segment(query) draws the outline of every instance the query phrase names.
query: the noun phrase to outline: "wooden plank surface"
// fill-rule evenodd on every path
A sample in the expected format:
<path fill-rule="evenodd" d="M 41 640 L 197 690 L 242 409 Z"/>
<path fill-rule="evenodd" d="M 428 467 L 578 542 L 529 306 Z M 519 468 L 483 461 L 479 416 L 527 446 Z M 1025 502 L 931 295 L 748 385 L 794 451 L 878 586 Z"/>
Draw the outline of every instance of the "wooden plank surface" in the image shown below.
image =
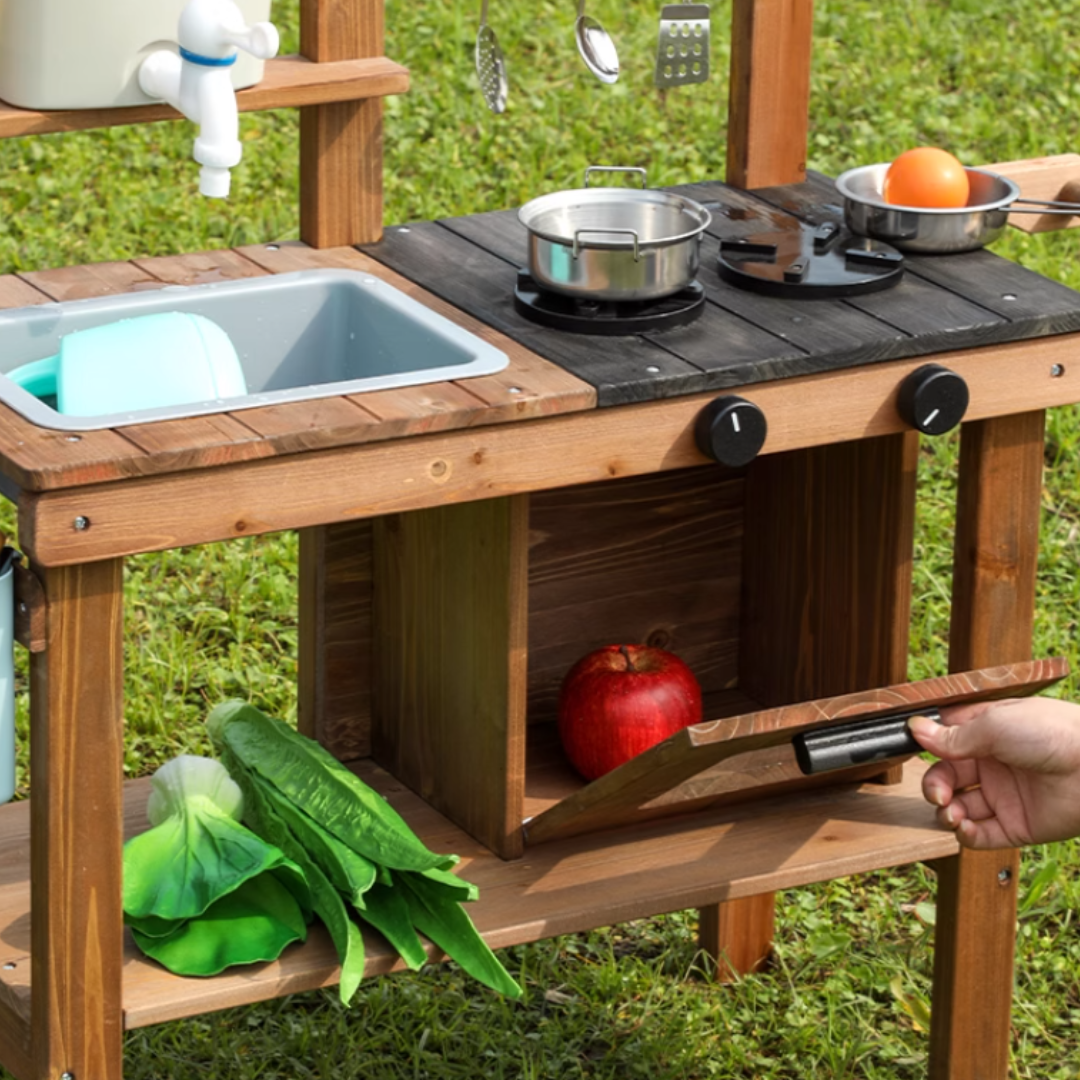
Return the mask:
<path fill-rule="evenodd" d="M 32 1052 L 35 1077 L 77 1076 L 122 1080 L 122 903 L 123 644 L 122 561 L 113 560 L 67 569 L 33 568 L 44 583 L 47 603 L 47 650 L 31 654 L 31 785 L 36 797 L 31 807 L 30 882 L 32 915 L 30 933 Z"/>
<path fill-rule="evenodd" d="M 381 56 L 333 63 L 314 63 L 303 56 L 284 56 L 266 61 L 263 78 L 257 85 L 237 92 L 237 107 L 242 112 L 306 106 L 402 93 L 409 89 L 409 74 L 407 69 Z M 26 110 L 0 102 L 0 138 L 99 128 L 180 119 L 181 115 L 169 106 L 162 104 L 105 109 L 52 110 Z"/>
<path fill-rule="evenodd" d="M 532 845 L 606 828 L 648 820 L 650 801 L 705 769 L 735 755 L 790 742 L 794 735 L 877 713 L 1035 693 L 1068 675 L 1068 663 L 1061 658 L 955 674 L 765 709 L 744 715 L 709 721 L 686 728 L 580 789 L 575 795 L 531 820 L 526 827 L 527 844 Z"/>
<path fill-rule="evenodd" d="M 989 164 L 981 167 L 1009 178 L 1019 186 L 1021 198 L 1045 201 L 1062 201 L 1075 203 L 1080 201 L 1080 154 L 1067 153 L 1038 158 Z M 1080 216 L 1073 215 L 1014 213 L 1009 216 L 1009 225 L 1029 233 L 1054 231 L 1080 226 Z"/>
<path fill-rule="evenodd" d="M 535 848 L 526 859 L 507 862 L 495 857 L 384 773 L 366 764 L 359 772 L 382 792 L 433 849 L 462 855 L 459 873 L 480 887 L 480 899 L 469 912 L 493 949 L 663 913 L 952 854 L 956 851 L 955 837 L 935 825 L 934 813 L 919 793 L 920 763 L 899 787 L 841 786 L 792 798 L 777 798 L 672 822 L 650 824 L 605 838 L 584 837 Z M 330 939 L 316 927 L 305 945 L 288 949 L 280 960 L 207 979 L 179 979 L 139 956 L 128 938 L 124 962 L 124 1020 L 128 1029 L 336 983 L 339 972 Z M 0 807 L 0 980 L 12 995 L 26 999 L 31 982 L 21 964 L 13 972 L 1 969 L 9 957 L 28 955 L 28 809 L 25 803 Z M 125 815 L 128 835 L 145 829 L 146 780 L 127 785 Z M 375 975 L 402 968 L 379 937 L 367 938 L 366 974 Z"/>
<path fill-rule="evenodd" d="M 693 421 L 710 397 L 681 397 L 667 401 L 556 416 L 528 424 L 486 426 L 404 440 L 251 461 L 198 472 L 179 473 L 24 496 L 21 541 L 42 563 L 59 564 L 398 512 L 411 509 L 696 466 L 706 462 L 693 443 Z M 805 378 L 763 383 L 741 391 L 764 410 L 770 423 L 764 453 L 905 431 L 895 408 L 897 386 L 921 361 L 909 360 Z M 967 380 L 971 391 L 970 419 L 1009 414 L 1043 405 L 1072 403 L 1080 397 L 1080 371 L 1072 362 L 1075 346 L 1071 335 L 945 355 L 940 360 Z M 91 529 L 72 528 L 78 515 L 93 521 Z M 152 517 L 145 512 L 151 500 L 156 510 Z"/>
<path fill-rule="evenodd" d="M 527 648 L 528 500 L 523 495 L 390 516 L 374 522 L 374 585 L 373 668 L 378 674 L 373 687 L 373 758 L 453 821 L 504 858 L 516 858 L 522 852 L 521 824 L 524 787 Z"/>

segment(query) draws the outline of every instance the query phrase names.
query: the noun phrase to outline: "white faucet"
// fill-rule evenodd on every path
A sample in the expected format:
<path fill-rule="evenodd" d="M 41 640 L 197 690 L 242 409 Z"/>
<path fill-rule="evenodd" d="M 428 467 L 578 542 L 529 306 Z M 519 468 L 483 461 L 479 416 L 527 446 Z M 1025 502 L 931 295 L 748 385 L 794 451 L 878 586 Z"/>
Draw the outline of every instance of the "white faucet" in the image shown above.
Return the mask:
<path fill-rule="evenodd" d="M 201 166 L 199 191 L 207 197 L 226 198 L 230 187 L 230 169 L 239 163 L 242 155 L 236 99 L 229 72 L 240 48 L 262 60 L 275 56 L 279 47 L 279 32 L 269 21 L 248 27 L 234 0 L 189 0 L 180 16 L 177 34 L 179 54 L 166 50 L 155 51 L 142 62 L 139 71 L 139 86 L 147 96 L 167 102 L 200 127 L 192 155 Z"/>

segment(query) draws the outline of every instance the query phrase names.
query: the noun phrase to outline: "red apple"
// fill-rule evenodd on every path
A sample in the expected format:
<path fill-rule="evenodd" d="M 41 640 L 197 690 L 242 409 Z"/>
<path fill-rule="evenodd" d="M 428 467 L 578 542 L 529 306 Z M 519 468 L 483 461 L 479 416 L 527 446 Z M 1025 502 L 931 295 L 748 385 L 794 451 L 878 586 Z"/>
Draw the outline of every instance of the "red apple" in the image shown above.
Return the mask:
<path fill-rule="evenodd" d="M 576 770 L 588 780 L 595 779 L 687 726 L 702 721 L 702 702 L 700 686 L 690 668 L 678 657 L 661 649 L 643 645 L 610 645 L 586 655 L 573 666 L 562 683 L 558 708 L 558 729 L 563 748 Z"/>

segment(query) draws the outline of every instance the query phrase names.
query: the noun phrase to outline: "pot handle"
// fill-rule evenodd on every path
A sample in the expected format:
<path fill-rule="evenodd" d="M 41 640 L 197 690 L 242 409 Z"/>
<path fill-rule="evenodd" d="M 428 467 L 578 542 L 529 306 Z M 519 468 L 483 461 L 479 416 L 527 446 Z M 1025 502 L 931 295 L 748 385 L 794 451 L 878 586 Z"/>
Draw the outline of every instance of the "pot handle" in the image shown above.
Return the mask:
<path fill-rule="evenodd" d="M 591 166 L 586 168 L 584 176 L 584 186 L 588 188 L 590 174 L 595 172 L 618 173 L 633 173 L 638 175 L 641 180 L 641 186 L 643 189 L 647 187 L 647 174 L 645 169 L 640 167 L 596 166 Z"/>
<path fill-rule="evenodd" d="M 591 228 L 575 230 L 572 253 L 576 260 L 580 255 L 580 238 L 583 234 L 606 235 L 616 234 L 632 236 L 633 240 L 633 256 L 635 262 L 640 261 L 639 248 L 639 236 L 636 230 L 625 228 Z"/>

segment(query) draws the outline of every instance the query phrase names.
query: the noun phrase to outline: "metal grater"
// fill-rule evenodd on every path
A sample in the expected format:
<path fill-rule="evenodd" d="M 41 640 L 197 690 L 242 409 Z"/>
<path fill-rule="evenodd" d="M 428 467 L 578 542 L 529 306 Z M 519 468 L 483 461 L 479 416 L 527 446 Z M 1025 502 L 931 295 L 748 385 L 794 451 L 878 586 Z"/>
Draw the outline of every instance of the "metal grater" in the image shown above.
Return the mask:
<path fill-rule="evenodd" d="M 710 8 L 708 4 L 687 4 L 667 4 L 662 8 L 654 81 L 657 88 L 666 88 L 708 81 L 709 73 Z"/>

